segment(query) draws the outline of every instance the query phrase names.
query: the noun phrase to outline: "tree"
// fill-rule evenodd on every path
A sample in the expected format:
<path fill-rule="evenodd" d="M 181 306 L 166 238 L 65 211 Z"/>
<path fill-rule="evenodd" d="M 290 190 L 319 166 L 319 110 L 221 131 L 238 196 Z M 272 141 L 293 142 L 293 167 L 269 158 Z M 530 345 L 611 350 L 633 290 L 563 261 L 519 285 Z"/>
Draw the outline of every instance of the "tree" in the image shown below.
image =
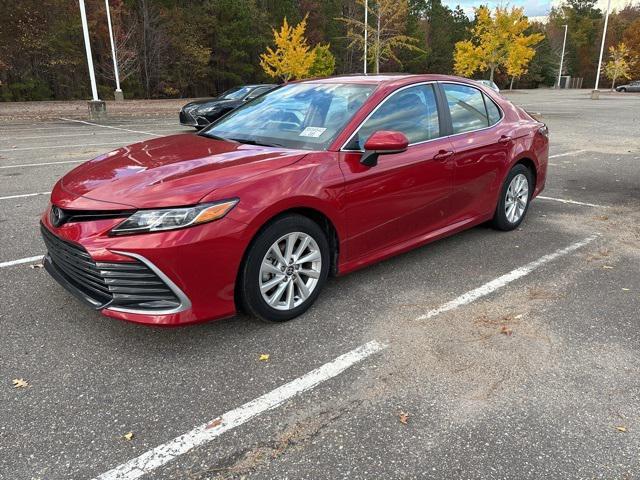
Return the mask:
<path fill-rule="evenodd" d="M 508 54 L 506 62 L 506 70 L 508 75 L 511 76 L 510 89 L 511 91 L 513 87 L 513 82 L 516 77 L 518 78 L 527 72 L 529 63 L 536 54 L 536 50 L 529 47 L 530 37 L 516 37 L 508 50 Z"/>
<path fill-rule="evenodd" d="M 630 56 L 633 62 L 631 66 L 629 74 L 630 78 L 636 79 L 640 78 L 640 16 L 630 24 L 624 32 L 624 42 L 628 47 L 630 51 Z"/>
<path fill-rule="evenodd" d="M 311 77 L 322 77 L 331 75 L 335 69 L 335 58 L 331 52 L 329 44 L 319 44 L 313 49 L 314 57 L 314 61 L 310 68 L 309 75 Z"/>
<path fill-rule="evenodd" d="M 568 25 L 568 32 L 566 46 L 566 60 L 564 64 L 567 73 L 575 77 L 583 77 L 586 85 L 595 81 L 599 49 L 603 27 L 603 18 L 602 13 L 599 9 L 595 8 L 596 0 L 571 0 L 550 10 L 547 32 L 552 37 L 554 48 L 560 53 L 564 34 L 564 25 Z M 614 20 L 611 14 L 610 21 Z"/>
<path fill-rule="evenodd" d="M 374 22 L 374 28 L 368 26 L 367 47 L 367 62 L 374 63 L 374 73 L 380 73 L 380 64 L 392 60 L 401 66 L 402 64 L 396 53 L 399 50 L 404 49 L 424 53 L 424 49 L 418 48 L 419 40 L 404 33 L 409 7 L 408 0 L 370 0 L 368 4 L 368 18 Z M 347 47 L 364 51 L 364 38 L 365 22 L 357 18 L 342 17 L 338 19 L 347 25 L 347 36 L 351 41 Z M 357 3 L 364 6 L 366 0 L 357 0 Z"/>
<path fill-rule="evenodd" d="M 490 73 L 490 80 L 494 80 L 494 74 L 497 68 L 504 67 L 510 75 L 515 76 L 525 72 L 528 64 L 535 54 L 534 46 L 545 37 L 538 33 L 526 34 L 529 23 L 523 12 L 523 8 L 515 8 L 509 9 L 501 7 L 496 7 L 493 18 L 488 7 L 481 6 L 475 9 L 476 15 L 475 25 L 471 28 L 472 38 L 457 43 L 454 56 L 456 73 L 467 76 L 471 75 L 477 71 L 489 69 Z"/>
<path fill-rule="evenodd" d="M 621 43 L 616 46 L 609 47 L 610 60 L 605 64 L 604 71 L 605 76 L 611 80 L 612 80 L 612 91 L 615 87 L 616 78 L 629 78 L 630 62 L 628 59 L 630 52 L 628 47 L 623 43 Z"/>
<path fill-rule="evenodd" d="M 307 16 L 305 16 L 302 21 L 295 26 L 290 26 L 285 16 L 282 26 L 279 31 L 273 30 L 275 50 L 268 46 L 266 53 L 262 53 L 260 64 L 267 75 L 273 78 L 278 78 L 285 82 L 294 79 L 298 79 L 307 77 L 315 60 L 315 52 L 310 48 L 304 35 L 307 21 Z"/>

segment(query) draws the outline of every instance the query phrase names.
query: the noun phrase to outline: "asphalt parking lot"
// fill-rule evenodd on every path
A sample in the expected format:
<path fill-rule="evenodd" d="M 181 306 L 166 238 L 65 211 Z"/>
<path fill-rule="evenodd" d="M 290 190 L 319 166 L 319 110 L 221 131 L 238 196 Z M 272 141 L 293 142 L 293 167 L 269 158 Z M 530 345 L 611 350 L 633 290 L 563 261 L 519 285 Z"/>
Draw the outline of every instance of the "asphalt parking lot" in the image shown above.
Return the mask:
<path fill-rule="evenodd" d="M 198 480 L 236 478 L 336 479 L 405 478 L 530 479 L 536 478 L 631 479 L 640 477 L 640 95 L 604 95 L 592 102 L 586 91 L 523 91 L 507 97 L 541 115 L 550 128 L 551 150 L 547 187 L 517 231 L 503 234 L 481 226 L 330 282 L 313 309 L 287 324 L 269 325 L 242 316 L 180 329 L 149 328 L 109 319 L 87 309 L 55 283 L 42 268 L 33 268 L 44 251 L 37 224 L 54 181 L 80 162 L 127 143 L 182 131 L 175 114 L 152 117 L 117 116 L 95 125 L 72 118 L 0 123 L 0 479 L 138 478 Z M 24 379 L 29 385 L 14 389 L 13 379 Z"/>

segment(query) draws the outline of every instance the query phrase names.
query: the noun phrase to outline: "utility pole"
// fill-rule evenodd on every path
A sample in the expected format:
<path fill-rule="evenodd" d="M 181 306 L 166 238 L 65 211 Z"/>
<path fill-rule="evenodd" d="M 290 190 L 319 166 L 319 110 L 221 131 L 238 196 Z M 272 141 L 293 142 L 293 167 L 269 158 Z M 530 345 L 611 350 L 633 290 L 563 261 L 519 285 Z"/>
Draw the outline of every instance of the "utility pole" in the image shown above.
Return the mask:
<path fill-rule="evenodd" d="M 84 38 L 85 47 L 92 91 L 92 100 L 88 102 L 89 110 L 89 114 L 91 118 L 98 118 L 103 117 L 106 113 L 106 106 L 105 102 L 100 100 L 98 96 L 91 49 L 84 0 L 79 0 L 80 11 Z"/>
<path fill-rule="evenodd" d="M 111 48 L 113 61 L 114 71 L 116 85 L 116 89 L 114 95 L 116 101 L 123 101 L 124 99 L 123 93 L 120 86 L 119 74 L 117 62 L 116 48 L 113 34 L 111 18 L 110 15 L 109 0 L 105 0 L 106 13 L 108 22 L 108 26 L 110 37 Z"/>
<path fill-rule="evenodd" d="M 367 74 L 367 53 L 368 31 L 368 0 L 365 0 L 365 5 L 364 28 L 364 66 L 363 71 L 366 76 Z"/>
<path fill-rule="evenodd" d="M 561 56 L 560 60 L 560 64 L 558 76 L 558 81 L 557 88 L 561 88 L 561 77 L 562 73 L 563 63 L 565 52 L 566 43 L 568 26 L 566 23 L 564 26 L 565 30 L 564 33 L 564 37 Z"/>
<path fill-rule="evenodd" d="M 608 0 L 603 31 L 601 46 L 598 65 L 597 73 L 595 83 L 595 87 L 592 93 L 591 98 L 595 100 L 599 99 L 599 90 L 598 90 L 601 67 L 604 49 L 609 15 L 610 10 L 611 0 Z"/>

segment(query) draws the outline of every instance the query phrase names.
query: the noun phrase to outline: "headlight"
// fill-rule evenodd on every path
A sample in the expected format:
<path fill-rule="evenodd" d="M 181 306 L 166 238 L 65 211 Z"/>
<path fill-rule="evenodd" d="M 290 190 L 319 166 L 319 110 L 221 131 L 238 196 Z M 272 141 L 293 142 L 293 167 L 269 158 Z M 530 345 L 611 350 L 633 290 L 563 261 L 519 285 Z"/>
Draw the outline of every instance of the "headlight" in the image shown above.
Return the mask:
<path fill-rule="evenodd" d="M 205 114 L 210 113 L 218 109 L 218 106 L 214 105 L 215 106 L 205 107 L 197 109 L 196 114 Z"/>
<path fill-rule="evenodd" d="M 117 235 L 161 231 L 177 229 L 200 224 L 216 220 L 223 217 L 238 203 L 239 199 L 233 199 L 220 202 L 202 204 L 191 207 L 185 207 L 151 210 L 140 210 L 136 212 L 124 221 L 111 230 L 110 234 Z"/>

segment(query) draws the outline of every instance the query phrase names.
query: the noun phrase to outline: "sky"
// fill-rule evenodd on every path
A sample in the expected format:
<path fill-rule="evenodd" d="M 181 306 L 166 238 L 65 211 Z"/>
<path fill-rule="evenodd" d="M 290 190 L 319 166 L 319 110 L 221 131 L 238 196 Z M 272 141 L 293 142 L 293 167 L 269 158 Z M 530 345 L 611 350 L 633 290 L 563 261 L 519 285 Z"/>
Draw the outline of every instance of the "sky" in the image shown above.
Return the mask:
<path fill-rule="evenodd" d="M 535 17 L 547 15 L 552 5 L 558 5 L 562 3 L 560 0 L 513 0 L 509 1 L 491 0 L 444 0 L 443 3 L 454 9 L 458 5 L 462 6 L 468 16 L 473 17 L 473 8 L 483 4 L 493 7 L 499 5 L 520 6 L 524 6 L 526 15 L 530 17 Z M 625 0 L 611 0 L 612 9 L 616 8 L 620 9 L 629 3 L 634 3 L 633 1 Z M 604 11 L 607 5 L 607 0 L 599 0 L 597 6 Z"/>

